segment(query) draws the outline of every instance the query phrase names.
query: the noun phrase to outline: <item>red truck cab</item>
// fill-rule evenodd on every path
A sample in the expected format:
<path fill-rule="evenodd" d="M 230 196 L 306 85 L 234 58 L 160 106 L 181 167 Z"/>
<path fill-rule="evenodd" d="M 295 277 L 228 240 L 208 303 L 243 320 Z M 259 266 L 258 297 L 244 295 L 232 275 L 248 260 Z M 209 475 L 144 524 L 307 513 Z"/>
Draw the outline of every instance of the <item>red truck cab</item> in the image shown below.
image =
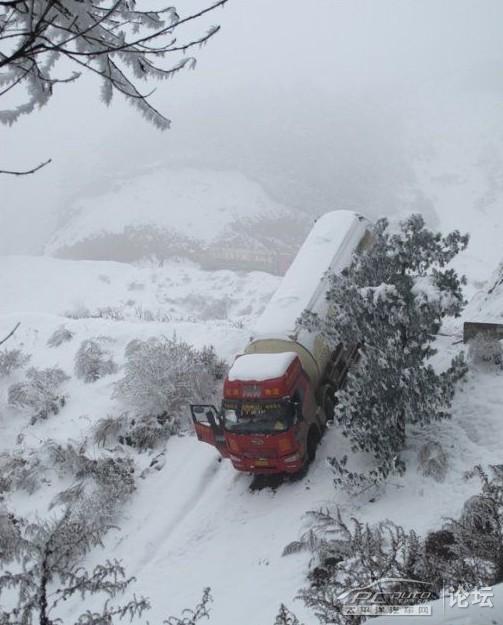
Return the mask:
<path fill-rule="evenodd" d="M 229 458 L 236 470 L 258 474 L 297 473 L 313 458 L 323 425 L 318 421 L 319 411 L 309 379 L 302 367 L 298 355 L 294 352 L 268 354 L 246 354 L 238 357 L 225 380 L 222 404 L 220 410 L 208 405 L 191 405 L 191 411 L 198 439 L 217 447 L 224 458 Z"/>

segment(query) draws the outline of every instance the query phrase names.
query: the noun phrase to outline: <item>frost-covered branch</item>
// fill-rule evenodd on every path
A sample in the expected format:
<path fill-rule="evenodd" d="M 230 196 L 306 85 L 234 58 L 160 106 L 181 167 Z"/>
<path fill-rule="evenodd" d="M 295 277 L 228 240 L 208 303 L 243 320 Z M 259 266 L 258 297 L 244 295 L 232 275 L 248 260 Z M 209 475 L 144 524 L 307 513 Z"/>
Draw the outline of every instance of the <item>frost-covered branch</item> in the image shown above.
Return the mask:
<path fill-rule="evenodd" d="M 4 344 L 6 341 L 12 337 L 19 327 L 20 326 L 20 322 L 18 322 L 15 326 L 8 334 L 8 335 L 1 340 L 0 341 L 0 345 Z"/>
<path fill-rule="evenodd" d="M 180 17 L 175 7 L 170 6 L 155 10 L 139 10 L 128 0 L 85 0 L 81 1 L 73 0 L 1 0 L 0 5 L 0 88 L 0 96 L 19 86 L 25 86 L 26 100 L 13 109 L 0 111 L 0 121 L 11 125 L 22 116 L 47 103 L 52 95 L 55 84 L 73 81 L 79 77 L 81 71 L 93 72 L 103 80 L 102 98 L 106 105 L 110 103 L 114 90 L 122 93 L 148 120 L 161 129 L 169 128 L 170 120 L 149 101 L 152 90 L 144 94 L 139 87 L 139 81 L 162 80 L 172 77 L 184 68 L 194 68 L 196 61 L 194 57 L 182 56 L 190 49 L 203 45 L 219 31 L 220 26 L 212 26 L 203 34 L 180 41 L 177 36 L 184 26 L 225 5 L 228 0 L 219 0 L 193 13 Z M 78 66 L 78 71 L 62 79 L 54 73 L 57 62 L 63 58 Z M 24 172 L 2 171 L 15 175 L 34 173 L 35 169 Z M 181 57 L 173 62 L 167 62 L 172 55 Z"/>
<path fill-rule="evenodd" d="M 35 173 L 47 165 L 52 162 L 52 159 L 48 159 L 35 167 L 31 169 L 19 171 L 7 170 L 0 170 L 0 174 L 19 176 L 29 175 Z"/>

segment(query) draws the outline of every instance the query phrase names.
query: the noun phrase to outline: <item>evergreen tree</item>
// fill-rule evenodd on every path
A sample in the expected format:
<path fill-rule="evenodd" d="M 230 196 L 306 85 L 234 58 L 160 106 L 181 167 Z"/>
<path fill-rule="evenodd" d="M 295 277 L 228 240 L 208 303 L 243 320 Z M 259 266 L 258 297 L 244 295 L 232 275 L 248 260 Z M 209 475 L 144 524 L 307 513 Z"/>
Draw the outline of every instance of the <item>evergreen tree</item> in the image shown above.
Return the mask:
<path fill-rule="evenodd" d="M 374 244 L 368 253 L 356 256 L 347 271 L 330 277 L 331 283 L 327 296 L 330 306 L 330 313 L 325 321 L 314 315 L 305 315 L 302 322 L 307 327 L 321 331 L 334 347 L 339 344 L 361 346 L 359 363 L 349 371 L 346 387 L 338 392 L 335 419 L 342 427 L 343 434 L 350 439 L 353 451 L 371 452 L 376 460 L 376 467 L 367 475 L 350 472 L 346 465 L 347 458 L 330 460 L 336 472 L 336 481 L 360 485 L 369 479 L 375 481 L 388 475 L 391 469 L 405 470 L 398 454 L 405 444 L 406 424 L 423 425 L 449 416 L 448 410 L 454 393 L 455 382 L 464 375 L 466 368 L 462 355 L 454 358 L 448 370 L 438 374 L 428 361 L 436 352 L 433 343 L 445 316 L 458 316 L 464 304 L 462 286 L 466 281 L 447 265 L 468 244 L 468 236 L 455 231 L 445 236 L 427 229 L 421 215 L 413 215 L 401 223 L 396 232 L 391 232 L 387 219 L 378 220 L 374 232 Z"/>

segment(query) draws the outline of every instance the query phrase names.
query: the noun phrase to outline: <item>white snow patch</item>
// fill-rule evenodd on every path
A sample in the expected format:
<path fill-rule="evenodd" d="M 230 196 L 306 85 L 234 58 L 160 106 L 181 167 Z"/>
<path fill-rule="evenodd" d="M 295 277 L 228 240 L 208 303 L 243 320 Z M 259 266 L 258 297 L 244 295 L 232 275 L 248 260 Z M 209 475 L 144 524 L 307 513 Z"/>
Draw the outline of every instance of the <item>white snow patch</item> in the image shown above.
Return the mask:
<path fill-rule="evenodd" d="M 233 364 L 229 372 L 228 377 L 230 381 L 238 380 L 245 381 L 258 381 L 274 379 L 282 376 L 293 361 L 298 355 L 293 352 L 284 352 L 282 353 L 246 354 L 237 358 Z"/>

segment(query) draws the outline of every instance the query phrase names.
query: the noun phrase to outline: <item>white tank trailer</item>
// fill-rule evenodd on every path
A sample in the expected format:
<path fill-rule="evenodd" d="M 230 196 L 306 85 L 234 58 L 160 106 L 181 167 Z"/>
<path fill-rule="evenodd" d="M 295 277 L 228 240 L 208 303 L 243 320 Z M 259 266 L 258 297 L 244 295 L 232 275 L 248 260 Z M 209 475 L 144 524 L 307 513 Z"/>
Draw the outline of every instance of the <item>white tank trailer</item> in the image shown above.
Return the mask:
<path fill-rule="evenodd" d="M 285 275 L 279 287 L 254 327 L 250 341 L 244 354 L 296 352 L 304 369 L 310 378 L 313 388 L 317 388 L 332 352 L 320 334 L 310 332 L 299 325 L 298 321 L 304 311 L 317 313 L 322 320 L 329 310 L 326 297 L 329 286 L 328 273 L 341 273 L 351 262 L 354 253 L 363 251 L 369 247 L 372 241 L 371 222 L 355 212 L 341 210 L 328 213 L 318 219 L 312 229 Z"/>

